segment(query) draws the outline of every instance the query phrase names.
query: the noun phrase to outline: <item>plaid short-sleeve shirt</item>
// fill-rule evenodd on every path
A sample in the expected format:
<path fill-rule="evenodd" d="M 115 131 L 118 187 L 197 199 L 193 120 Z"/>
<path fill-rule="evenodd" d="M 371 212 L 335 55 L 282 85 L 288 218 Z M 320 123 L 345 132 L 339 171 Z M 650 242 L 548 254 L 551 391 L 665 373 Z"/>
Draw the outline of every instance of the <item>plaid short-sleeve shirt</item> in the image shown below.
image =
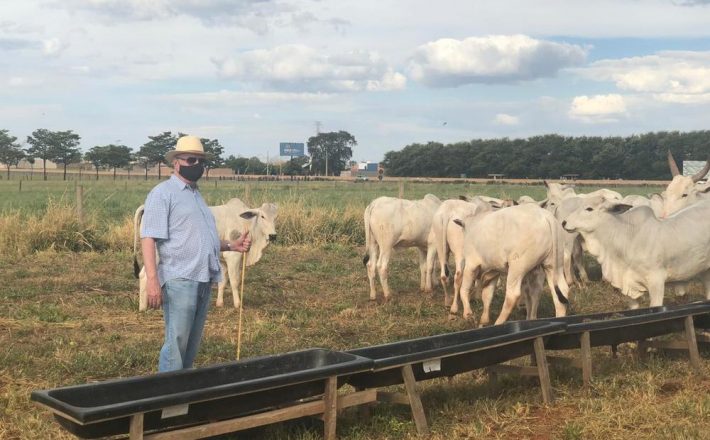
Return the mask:
<path fill-rule="evenodd" d="M 173 174 L 168 180 L 157 185 L 151 190 L 146 199 L 141 231 L 141 238 L 151 237 L 155 239 L 159 258 L 158 275 L 161 287 L 169 279 L 184 278 L 200 282 L 222 282 L 222 275 L 219 262 L 220 244 L 215 219 L 197 188 L 186 184 Z"/>

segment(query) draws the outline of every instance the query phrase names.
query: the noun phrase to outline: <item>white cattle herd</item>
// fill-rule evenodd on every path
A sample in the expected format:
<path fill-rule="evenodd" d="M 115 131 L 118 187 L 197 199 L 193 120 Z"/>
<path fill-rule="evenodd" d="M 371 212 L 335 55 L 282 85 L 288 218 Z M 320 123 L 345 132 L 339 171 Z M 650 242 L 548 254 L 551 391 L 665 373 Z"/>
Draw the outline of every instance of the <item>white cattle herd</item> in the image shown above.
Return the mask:
<path fill-rule="evenodd" d="M 514 202 L 478 196 L 442 201 L 430 194 L 417 201 L 379 197 L 365 209 L 366 255 L 364 259 L 370 284 L 370 299 L 376 299 L 375 275 L 379 273 L 385 300 L 390 298 L 391 292 L 387 282 L 387 268 L 393 249 L 417 247 L 420 255 L 421 289 L 431 293 L 434 262 L 438 257 L 441 282 L 451 314 L 456 314 L 461 299 L 464 317 L 471 317 L 469 294 L 474 286 L 480 287 L 484 307 L 480 325 L 490 323 L 489 308 L 496 281 L 501 275 L 507 275 L 503 308 L 495 323 L 505 322 L 516 304 L 523 298 L 529 318 L 535 318 L 541 290 L 546 278 L 555 306 L 556 317 L 567 313 L 570 284 L 584 284 L 588 279 L 583 263 L 583 254 L 585 250 L 599 261 L 603 278 L 627 296 L 631 308 L 639 307 L 638 298 L 648 291 L 651 306 L 662 306 L 665 287 L 680 287 L 681 295 L 690 281 L 699 280 L 704 284 L 706 299 L 710 300 L 710 195 L 710 184 L 699 182 L 710 170 L 710 161 L 694 176 L 681 176 L 670 151 L 667 158 L 674 178 L 663 193 L 646 196 L 636 195 L 623 197 L 616 191 L 605 189 L 578 195 L 572 186 L 545 182 L 548 197 L 540 202 L 524 195 Z M 454 255 L 453 301 L 447 290 L 449 253 Z"/>
<path fill-rule="evenodd" d="M 696 279 L 703 283 L 706 299 L 710 299 L 710 184 L 700 182 L 710 170 L 710 161 L 694 176 L 681 175 L 669 150 L 667 159 L 674 179 L 661 194 L 623 196 L 614 190 L 604 189 L 585 194 L 576 193 L 573 186 L 545 182 L 548 197 L 540 202 L 524 195 L 514 202 L 483 196 L 461 196 L 456 200 L 442 200 L 429 193 L 419 201 L 382 196 L 370 202 L 364 213 L 366 265 L 370 300 L 377 300 L 376 277 L 380 280 L 385 302 L 391 298 L 387 270 L 394 250 L 413 247 L 418 249 L 421 291 L 432 293 L 434 265 L 438 263 L 445 306 L 450 308 L 450 316 L 456 316 L 461 302 L 464 318 L 471 318 L 470 293 L 474 287 L 481 290 L 483 310 L 479 325 L 490 324 L 490 305 L 497 281 L 506 275 L 504 305 L 495 323 L 505 322 L 518 302 L 525 303 L 528 319 L 536 318 L 539 300 L 546 280 L 558 316 L 566 316 L 571 286 L 585 284 L 588 278 L 583 262 L 584 250 L 595 257 L 600 264 L 603 278 L 627 296 L 631 308 L 639 307 L 638 298 L 648 291 L 651 306 L 663 305 L 665 287 L 676 287 L 676 293 L 684 294 L 686 284 Z M 222 240 L 233 239 L 248 229 L 251 235 L 252 245 L 246 261 L 249 266 L 257 263 L 269 242 L 276 239 L 275 223 L 277 206 L 267 202 L 258 208 L 250 208 L 236 197 L 223 205 L 211 207 Z M 218 285 L 217 306 L 222 306 L 224 288 L 228 280 L 232 289 L 234 306 L 239 307 L 239 282 L 242 253 L 223 252 L 221 262 L 226 280 Z M 141 205 L 134 215 L 134 255 L 137 250 L 138 235 L 143 209 Z M 140 311 L 147 307 L 144 274 L 140 271 Z M 448 262 L 450 254 L 454 259 L 453 296 L 446 285 L 450 277 Z M 140 268 L 135 260 L 136 277 Z"/>

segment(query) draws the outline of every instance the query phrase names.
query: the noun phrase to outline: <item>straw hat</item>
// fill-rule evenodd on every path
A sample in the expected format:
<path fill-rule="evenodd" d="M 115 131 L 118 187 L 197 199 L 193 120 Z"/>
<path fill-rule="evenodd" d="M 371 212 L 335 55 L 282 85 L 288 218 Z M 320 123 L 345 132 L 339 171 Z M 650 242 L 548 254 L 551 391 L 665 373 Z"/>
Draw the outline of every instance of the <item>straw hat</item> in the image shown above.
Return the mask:
<path fill-rule="evenodd" d="M 165 158 L 167 163 L 171 163 L 178 154 L 190 154 L 207 158 L 212 158 L 213 154 L 205 152 L 199 137 L 187 135 L 179 138 L 174 149 L 166 153 Z"/>

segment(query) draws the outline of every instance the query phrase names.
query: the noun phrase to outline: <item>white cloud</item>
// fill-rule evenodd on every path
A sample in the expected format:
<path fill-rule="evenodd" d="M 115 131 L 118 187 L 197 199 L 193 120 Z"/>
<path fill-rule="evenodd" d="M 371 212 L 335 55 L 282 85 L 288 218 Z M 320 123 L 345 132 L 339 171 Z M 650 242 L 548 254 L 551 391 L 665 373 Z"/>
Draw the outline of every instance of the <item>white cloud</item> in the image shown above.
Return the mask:
<path fill-rule="evenodd" d="M 471 37 L 463 40 L 441 39 L 418 47 L 410 62 L 409 70 L 413 79 L 432 86 L 449 87 L 472 83 L 505 83 L 553 76 L 562 68 L 579 65 L 585 60 L 586 50 L 580 46 L 534 39 L 524 35 L 496 35 L 483 37 Z"/>
<path fill-rule="evenodd" d="M 396 72 L 376 53 L 362 50 L 340 53 L 332 55 L 324 54 L 309 46 L 295 44 L 279 46 L 272 49 L 253 50 L 225 60 L 214 60 L 220 75 L 227 78 L 266 84 L 276 89 L 318 92 L 379 91 L 400 90 L 406 87 L 406 78 L 400 73 Z"/>
<path fill-rule="evenodd" d="M 585 95 L 575 97 L 572 102 L 569 112 L 570 118 L 581 120 L 587 122 L 613 122 L 626 113 L 626 104 L 624 99 L 621 95 L 615 94 L 610 94 L 606 95 L 597 95 L 590 97 Z"/>
<path fill-rule="evenodd" d="M 706 102 L 706 95 L 710 93 L 710 52 L 674 51 L 665 51 L 653 55 L 627 58 L 616 60 L 604 60 L 593 63 L 587 68 L 578 69 L 584 77 L 593 80 L 614 82 L 617 87 L 623 90 L 637 93 L 648 94 L 661 101 L 679 103 Z"/>
<path fill-rule="evenodd" d="M 195 106 L 208 108 L 217 106 L 232 107 L 246 106 L 262 104 L 283 103 L 293 102 L 312 103 L 326 102 L 332 99 L 334 95 L 322 93 L 299 93 L 277 92 L 241 92 L 225 90 L 221 90 L 216 92 L 163 95 L 159 99 L 163 101 L 168 101 L 190 106 Z M 258 113 L 254 117 L 261 117 Z"/>
<path fill-rule="evenodd" d="M 43 53 L 48 56 L 56 56 L 60 54 L 64 49 L 68 46 L 57 38 L 50 38 L 42 42 Z"/>
<path fill-rule="evenodd" d="M 503 113 L 498 113 L 493 121 L 497 124 L 504 125 L 508 125 L 510 126 L 519 124 L 519 118 L 516 116 L 511 115 Z"/>

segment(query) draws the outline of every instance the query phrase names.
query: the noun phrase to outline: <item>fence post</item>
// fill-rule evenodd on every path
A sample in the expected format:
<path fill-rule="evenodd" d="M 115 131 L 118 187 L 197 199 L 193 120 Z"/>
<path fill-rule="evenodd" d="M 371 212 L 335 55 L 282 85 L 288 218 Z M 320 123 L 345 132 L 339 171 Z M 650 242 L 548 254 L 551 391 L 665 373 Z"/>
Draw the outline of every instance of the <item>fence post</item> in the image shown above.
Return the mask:
<path fill-rule="evenodd" d="M 23 191 L 22 190 L 22 181 L 20 178 L 19 183 L 18 193 L 19 192 Z"/>
<path fill-rule="evenodd" d="M 399 182 L 399 198 L 403 198 L 404 194 L 404 183 L 401 179 Z"/>
<path fill-rule="evenodd" d="M 82 224 L 84 219 L 83 206 L 83 187 L 82 185 L 78 185 L 77 187 L 76 185 L 76 208 L 78 220 Z"/>
<path fill-rule="evenodd" d="M 245 183 L 244 192 L 244 201 L 247 205 L 251 206 L 250 199 L 250 185 L 247 183 Z"/>

